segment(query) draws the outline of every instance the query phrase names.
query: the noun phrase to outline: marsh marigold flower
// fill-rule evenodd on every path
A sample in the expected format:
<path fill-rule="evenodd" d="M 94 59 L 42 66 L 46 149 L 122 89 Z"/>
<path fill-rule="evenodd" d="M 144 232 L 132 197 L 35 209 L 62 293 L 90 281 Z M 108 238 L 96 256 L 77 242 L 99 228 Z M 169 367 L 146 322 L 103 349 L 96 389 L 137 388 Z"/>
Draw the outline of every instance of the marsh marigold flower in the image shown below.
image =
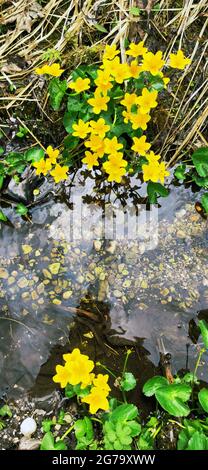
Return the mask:
<path fill-rule="evenodd" d="M 147 142 L 146 141 L 146 136 L 141 136 L 140 138 L 134 137 L 133 136 L 134 145 L 130 148 L 133 150 L 138 153 L 142 156 L 145 156 L 147 151 L 150 149 L 151 146 L 152 145 Z"/>
<path fill-rule="evenodd" d="M 133 60 L 129 65 L 130 76 L 136 79 L 138 78 L 140 74 L 143 70 L 143 67 L 140 65 L 138 65 L 137 60 Z"/>
<path fill-rule="evenodd" d="M 98 158 L 98 154 L 94 153 L 89 152 L 91 151 L 87 151 L 85 152 L 85 156 L 82 160 L 82 163 L 86 164 L 89 170 L 90 170 L 94 167 L 92 166 L 99 166 Z"/>
<path fill-rule="evenodd" d="M 123 111 L 122 114 L 124 118 L 124 123 L 128 123 L 131 119 L 132 113 L 129 111 Z"/>
<path fill-rule="evenodd" d="M 161 162 L 159 165 L 159 180 L 162 182 L 160 183 L 164 183 L 165 177 L 170 175 L 170 173 L 166 168 L 166 166 L 164 162 Z"/>
<path fill-rule="evenodd" d="M 106 154 L 110 154 L 113 155 L 117 154 L 118 151 L 123 148 L 123 144 L 119 143 L 116 136 L 115 135 L 112 139 L 106 138 L 104 139 L 105 151 Z"/>
<path fill-rule="evenodd" d="M 89 89 L 90 87 L 90 79 L 87 78 L 83 79 L 80 77 L 73 82 L 70 82 L 68 86 L 70 88 L 74 90 L 75 90 L 76 93 L 80 93 L 84 91 Z"/>
<path fill-rule="evenodd" d="M 55 164 L 60 152 L 59 151 L 58 149 L 53 149 L 53 148 L 51 145 L 47 147 L 46 152 L 48 156 L 51 163 L 54 164 Z"/>
<path fill-rule="evenodd" d="M 159 163 L 157 162 L 150 162 L 150 163 L 142 165 L 143 177 L 143 178 L 145 182 L 150 180 L 153 182 L 158 182 L 159 178 Z"/>
<path fill-rule="evenodd" d="M 112 60 L 110 60 L 104 59 L 101 68 L 105 70 L 113 76 L 114 72 L 116 72 L 120 64 L 121 64 L 120 61 L 119 57 L 116 57 Z"/>
<path fill-rule="evenodd" d="M 129 48 L 126 52 L 126 54 L 131 56 L 133 57 L 137 57 L 146 54 L 146 52 L 149 50 L 145 47 L 144 46 L 144 41 L 140 41 L 138 44 L 134 43 L 130 43 Z"/>
<path fill-rule="evenodd" d="M 99 118 L 97 121 L 91 120 L 90 122 L 90 126 L 91 134 L 98 135 L 101 137 L 99 138 L 104 138 L 105 134 L 110 130 L 110 126 L 107 124 L 103 118 Z"/>
<path fill-rule="evenodd" d="M 53 381 L 56 383 L 60 383 L 61 388 L 65 388 L 66 386 L 69 382 L 70 378 L 70 372 L 69 368 L 65 365 L 66 366 L 57 365 L 56 368 L 56 373 L 53 377 Z"/>
<path fill-rule="evenodd" d="M 117 83 L 121 84 L 131 76 L 130 70 L 128 64 L 126 63 L 122 63 L 124 64 L 120 64 L 112 71 L 111 69 L 111 74 L 112 74 L 114 78 Z"/>
<path fill-rule="evenodd" d="M 145 157 L 148 161 L 150 163 L 156 163 L 160 160 L 161 156 L 160 155 L 156 155 L 153 151 L 150 151 L 149 154 L 145 155 Z"/>
<path fill-rule="evenodd" d="M 98 114 L 102 111 L 107 111 L 107 104 L 110 99 L 108 96 L 103 96 L 102 97 L 101 92 L 98 87 L 95 91 L 94 96 L 93 98 L 88 99 L 88 103 L 92 106 L 94 114 Z"/>
<path fill-rule="evenodd" d="M 115 58 L 115 56 L 117 56 L 120 52 L 120 51 L 116 49 L 116 45 L 114 44 L 110 45 L 106 45 L 104 52 L 103 59 L 106 60 L 111 60 Z"/>
<path fill-rule="evenodd" d="M 155 55 L 151 52 L 146 53 L 143 59 L 142 67 L 144 71 L 150 72 L 153 76 L 157 75 L 160 71 L 160 69 L 164 66 L 165 62 L 162 58 L 162 51 L 158 51 Z"/>
<path fill-rule="evenodd" d="M 66 180 L 68 177 L 67 173 L 68 169 L 68 166 L 62 166 L 58 164 L 57 163 L 55 167 L 50 173 L 53 177 L 56 183 L 58 183 L 63 180 Z"/>
<path fill-rule="evenodd" d="M 182 50 L 178 50 L 176 54 L 172 53 L 170 55 L 170 64 L 169 62 L 170 67 L 179 69 L 183 70 L 187 65 L 191 63 L 191 60 L 185 57 L 183 52 Z"/>
<path fill-rule="evenodd" d="M 85 146 L 88 147 L 100 157 L 102 157 L 104 154 L 105 150 L 104 141 L 100 136 L 96 135 L 91 135 L 89 140 L 85 141 Z"/>
<path fill-rule="evenodd" d="M 103 94 L 106 94 L 113 86 L 111 82 L 114 79 L 110 76 L 110 72 L 107 70 L 98 70 L 97 73 L 97 77 L 95 80 L 95 84 Z"/>
<path fill-rule="evenodd" d="M 142 114 L 148 114 L 151 108 L 155 108 L 157 105 L 157 103 L 156 98 L 157 100 L 158 93 L 156 90 L 150 92 L 147 88 L 143 88 L 142 93 L 142 95 L 137 98 L 137 104 L 139 104 L 140 108 L 140 113 Z"/>
<path fill-rule="evenodd" d="M 133 129 L 136 130 L 139 128 L 143 129 L 141 130 L 146 130 L 147 128 L 147 124 L 150 120 L 151 118 L 149 114 L 142 114 L 138 111 L 137 113 L 131 113 L 131 119 L 130 119 L 132 126 Z"/>
<path fill-rule="evenodd" d="M 84 389 L 88 384 L 92 383 L 92 379 L 94 378 L 94 374 L 92 377 L 91 373 L 94 367 L 94 362 L 90 360 L 88 356 L 80 353 L 80 349 L 76 348 L 71 352 L 73 353 L 65 354 L 64 353 L 63 357 L 66 362 L 66 367 L 70 370 L 70 374 L 69 378 L 68 383 L 74 386 L 75 385 L 81 384 Z"/>
<path fill-rule="evenodd" d="M 107 399 L 107 397 L 108 393 L 104 391 L 97 387 L 93 387 L 91 390 L 90 394 L 82 398 L 82 402 L 89 404 L 89 410 L 91 414 L 95 414 L 99 409 L 106 411 L 109 409 L 109 403 Z"/>
<path fill-rule="evenodd" d="M 108 157 L 110 158 L 103 165 L 104 170 L 108 173 L 108 181 L 110 182 L 114 181 L 118 183 L 120 183 L 122 178 L 122 176 L 124 176 L 126 172 L 126 167 L 128 163 L 128 162 L 123 159 L 122 157 L 113 155 Z"/>
<path fill-rule="evenodd" d="M 59 77 L 64 71 L 64 69 L 61 69 L 59 63 L 55 63 L 51 65 L 44 64 L 46 65 L 43 66 L 35 69 L 36 74 L 40 75 L 45 74 L 47 74 L 55 77 Z"/>
<path fill-rule="evenodd" d="M 125 93 L 124 98 L 119 102 L 128 109 L 127 110 L 127 111 L 131 111 L 132 106 L 135 104 L 137 104 L 137 100 L 138 96 L 134 93 Z"/>
<path fill-rule="evenodd" d="M 74 136 L 78 137 L 82 139 L 85 139 L 87 135 L 90 131 L 89 124 L 89 122 L 85 122 L 81 119 L 79 119 L 78 123 L 74 123 L 72 126 L 72 129 L 75 131 L 71 134 Z"/>
<path fill-rule="evenodd" d="M 50 171 L 52 167 L 51 163 L 48 159 L 44 160 L 43 158 L 35 163 L 34 161 L 32 165 L 36 168 L 36 174 L 38 175 L 43 174 L 45 177 L 49 170 Z"/>
<path fill-rule="evenodd" d="M 102 375 L 104 374 L 98 374 L 98 376 L 93 379 L 93 384 L 101 390 L 105 391 L 109 393 L 109 392 L 111 389 L 108 384 L 109 376 L 108 374 Z"/>

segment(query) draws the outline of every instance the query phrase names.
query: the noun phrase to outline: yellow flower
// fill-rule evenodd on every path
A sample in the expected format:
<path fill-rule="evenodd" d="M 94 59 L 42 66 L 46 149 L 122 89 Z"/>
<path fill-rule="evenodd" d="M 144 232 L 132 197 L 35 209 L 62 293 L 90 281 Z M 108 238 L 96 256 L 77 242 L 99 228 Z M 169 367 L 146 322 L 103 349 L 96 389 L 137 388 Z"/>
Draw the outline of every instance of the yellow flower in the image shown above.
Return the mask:
<path fill-rule="evenodd" d="M 161 162 L 159 165 L 159 181 L 160 179 L 161 183 L 165 183 L 164 182 L 165 177 L 170 175 L 170 172 L 166 170 L 166 167 L 164 162 Z"/>
<path fill-rule="evenodd" d="M 139 65 L 138 66 L 137 60 L 133 60 L 129 66 L 130 76 L 136 79 L 138 78 L 140 74 L 143 70 L 143 66 Z"/>
<path fill-rule="evenodd" d="M 101 67 L 102 68 L 112 75 L 116 72 L 120 64 L 120 60 L 119 57 L 116 57 L 112 60 L 103 60 L 103 63 Z"/>
<path fill-rule="evenodd" d="M 124 123 L 128 123 L 131 119 L 132 113 L 128 111 L 123 111 L 122 114 L 124 118 Z"/>
<path fill-rule="evenodd" d="M 64 71 L 64 69 L 60 69 L 60 65 L 59 63 L 55 63 L 51 65 L 45 65 L 40 68 L 36 68 L 35 70 L 36 74 L 40 75 L 45 74 L 47 74 L 55 77 L 59 77 Z"/>
<path fill-rule="evenodd" d="M 76 93 L 80 93 L 84 91 L 89 89 L 90 87 L 90 79 L 87 78 L 83 79 L 80 77 L 73 82 L 70 82 L 68 86 L 70 88 L 76 91 Z"/>
<path fill-rule="evenodd" d="M 163 72 L 159 72 L 158 74 L 163 80 L 165 87 L 166 88 L 167 88 L 167 84 L 170 82 L 170 78 L 164 76 Z"/>
<path fill-rule="evenodd" d="M 50 173 L 53 177 L 56 183 L 58 183 L 63 180 L 66 180 L 68 177 L 67 173 L 68 169 L 68 166 L 62 166 L 58 164 L 57 163 L 55 167 Z"/>
<path fill-rule="evenodd" d="M 69 382 L 70 376 L 70 372 L 69 368 L 65 365 L 66 366 L 57 365 L 56 368 L 56 375 L 53 376 L 53 381 L 56 383 L 60 383 L 61 388 L 65 388 L 66 386 Z"/>
<path fill-rule="evenodd" d="M 170 67 L 179 69 L 183 70 L 186 66 L 187 65 L 191 63 L 191 60 L 185 57 L 183 52 L 182 50 L 178 50 L 176 54 L 172 53 L 170 55 L 170 64 L 169 62 Z"/>
<path fill-rule="evenodd" d="M 38 175 L 43 174 L 44 176 L 50 171 L 52 166 L 50 161 L 49 159 L 45 160 L 43 158 L 37 162 L 33 162 L 33 165 L 36 169 L 36 174 Z"/>
<path fill-rule="evenodd" d="M 84 389 L 90 385 L 92 385 L 95 375 L 94 373 L 90 373 L 88 377 L 87 378 L 86 382 L 82 382 L 81 387 L 81 389 Z"/>
<path fill-rule="evenodd" d="M 105 392 L 97 387 L 93 387 L 91 390 L 90 394 L 87 396 L 83 397 L 81 401 L 90 405 L 89 410 L 91 414 L 95 414 L 98 410 L 99 409 L 106 411 L 109 409 L 109 405 L 108 401 L 106 397 L 107 396 L 106 392 Z"/>
<path fill-rule="evenodd" d="M 90 171 L 93 167 L 94 166 L 99 166 L 98 158 L 98 154 L 94 153 L 94 154 L 89 151 L 87 151 L 85 152 L 85 156 L 82 160 L 82 161 L 85 165 L 86 163 L 88 168 Z"/>
<path fill-rule="evenodd" d="M 89 140 L 84 143 L 86 147 L 88 147 L 93 151 L 100 157 L 102 157 L 103 156 L 105 152 L 105 148 L 104 141 L 100 136 L 96 135 L 91 135 Z"/>
<path fill-rule="evenodd" d="M 143 177 L 144 181 L 146 181 L 150 180 L 153 182 L 157 182 L 159 179 L 159 163 L 157 162 L 150 162 L 150 163 L 142 165 Z"/>
<path fill-rule="evenodd" d="M 98 135 L 101 137 L 99 138 L 104 138 L 105 134 L 110 130 L 110 126 L 106 124 L 104 119 L 102 118 L 100 118 L 96 121 L 92 120 L 90 122 L 91 130 L 91 134 Z"/>
<path fill-rule="evenodd" d="M 52 146 L 48 146 L 46 150 L 46 152 L 49 157 L 50 162 L 53 164 L 55 164 L 60 152 L 59 151 L 58 149 L 53 149 L 53 147 Z"/>
<path fill-rule="evenodd" d="M 135 131 L 136 130 L 139 128 L 143 129 L 141 130 L 146 130 L 147 128 L 147 124 L 150 120 L 151 118 L 149 114 L 142 114 L 139 112 L 138 112 L 135 114 L 131 113 L 131 119 L 132 127 Z"/>
<path fill-rule="evenodd" d="M 108 173 L 108 181 L 110 182 L 114 181 L 118 183 L 120 183 L 122 178 L 122 176 L 124 176 L 126 172 L 126 167 L 128 163 L 128 162 L 119 157 L 118 159 L 116 155 L 111 155 L 113 156 L 110 156 L 108 161 L 106 161 L 103 165 L 104 170 Z"/>
<path fill-rule="evenodd" d="M 123 83 L 126 79 L 130 78 L 131 75 L 129 67 L 127 63 L 123 63 L 125 64 L 119 64 L 119 66 L 112 71 L 111 69 L 111 76 L 112 74 L 116 82 L 120 84 Z"/>
<path fill-rule="evenodd" d="M 142 93 L 142 95 L 137 98 L 137 103 L 139 104 L 140 108 L 140 112 L 141 114 L 145 114 L 149 113 L 150 109 L 156 107 L 157 105 L 157 101 L 156 101 L 158 93 L 156 90 L 151 92 L 146 88 L 143 88 Z"/>
<path fill-rule="evenodd" d="M 109 393 L 109 392 L 111 389 L 108 384 L 109 376 L 108 374 L 102 375 L 104 374 L 98 374 L 97 378 L 94 378 L 93 380 L 93 384 L 100 389 L 104 391 Z"/>
<path fill-rule="evenodd" d="M 105 70 L 98 70 L 97 74 L 97 78 L 95 79 L 95 83 L 102 93 L 105 94 L 113 87 L 112 83 L 109 83 L 113 80 L 111 76 L 110 75 L 109 71 Z"/>
<path fill-rule="evenodd" d="M 106 60 L 110 60 L 114 59 L 115 56 L 119 54 L 119 52 L 116 48 L 116 45 L 114 44 L 110 45 L 106 45 L 104 52 L 103 59 Z"/>
<path fill-rule="evenodd" d="M 140 41 L 138 44 L 132 43 L 130 43 L 129 48 L 126 52 L 126 54 L 131 56 L 133 57 L 137 57 L 141 55 L 143 56 L 148 50 L 148 49 L 144 47 L 144 41 Z"/>
<path fill-rule="evenodd" d="M 75 122 L 72 126 L 72 127 L 74 131 L 72 134 L 74 136 L 80 137 L 82 139 L 86 138 L 87 134 L 90 132 L 89 123 L 90 122 L 86 122 L 86 123 L 81 119 L 80 118 L 77 124 Z"/>
<path fill-rule="evenodd" d="M 100 91 L 98 87 L 95 91 L 94 96 L 93 98 L 88 99 L 88 103 L 93 107 L 93 111 L 95 114 L 99 114 L 102 111 L 107 111 L 107 102 L 111 99 L 107 96 L 102 96 Z"/>
<path fill-rule="evenodd" d="M 145 155 L 145 158 L 149 161 L 147 162 L 153 163 L 157 163 L 158 161 L 158 159 L 159 161 L 161 157 L 160 155 L 156 155 L 153 151 L 150 151 L 148 155 Z"/>
<path fill-rule="evenodd" d="M 151 145 L 152 144 L 147 143 L 146 140 L 146 136 L 141 136 L 140 138 L 134 137 L 133 136 L 134 145 L 130 148 L 133 150 L 138 153 L 142 156 L 145 156 L 147 151 L 150 149 Z"/>
<path fill-rule="evenodd" d="M 131 111 L 132 106 L 135 104 L 137 104 L 137 100 L 138 96 L 134 93 L 125 93 L 124 98 L 119 102 L 128 109 L 127 110 L 127 111 Z"/>
<path fill-rule="evenodd" d="M 71 353 L 63 355 L 63 357 L 66 362 L 66 367 L 68 368 L 69 372 L 68 383 L 72 385 L 74 385 L 81 384 L 83 389 L 84 388 L 90 383 L 92 383 L 93 378 L 91 375 L 91 373 L 94 367 L 94 362 L 90 360 L 89 361 L 89 356 L 81 354 L 79 349 L 75 348 Z"/>
<path fill-rule="evenodd" d="M 164 66 L 165 62 L 162 58 L 162 51 L 158 51 L 155 55 L 151 52 L 146 53 L 143 59 L 142 67 L 144 71 L 146 71 L 150 72 L 153 76 L 157 75 L 161 68 Z"/>
<path fill-rule="evenodd" d="M 106 138 L 104 139 L 105 151 L 106 154 L 110 154 L 113 155 L 117 154 L 118 151 L 123 148 L 123 144 L 119 143 L 116 136 L 115 135 L 112 139 Z"/>

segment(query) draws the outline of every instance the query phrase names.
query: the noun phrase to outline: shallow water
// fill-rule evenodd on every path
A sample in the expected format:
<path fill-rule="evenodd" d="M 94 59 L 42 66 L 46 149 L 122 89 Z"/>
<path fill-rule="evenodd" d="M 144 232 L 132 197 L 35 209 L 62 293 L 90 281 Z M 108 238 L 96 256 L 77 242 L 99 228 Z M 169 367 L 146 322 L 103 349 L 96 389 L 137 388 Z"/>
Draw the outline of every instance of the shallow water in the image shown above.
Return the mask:
<path fill-rule="evenodd" d="M 48 359 L 52 346 L 67 344 L 72 322 L 76 316 L 74 308 L 80 308 L 93 313 L 103 328 L 111 321 L 111 332 L 108 327 L 108 336 L 112 344 L 116 344 L 117 337 L 134 341 L 143 346 L 152 362 L 157 366 L 162 343 L 163 352 L 170 352 L 173 360 L 173 371 L 187 367 L 187 344 L 188 348 L 188 366 L 193 369 L 197 352 L 196 346 L 188 336 L 189 322 L 197 317 L 197 312 L 207 308 L 208 302 L 207 261 L 207 222 L 194 211 L 194 201 L 198 197 L 182 187 L 173 188 L 168 198 L 162 200 L 158 211 L 147 212 L 145 206 L 139 206 L 136 220 L 131 190 L 127 197 L 117 193 L 108 193 L 104 202 L 96 203 L 97 195 L 93 179 L 83 177 L 81 172 L 76 175 L 72 188 L 66 188 L 65 197 L 58 200 L 52 193 L 48 201 L 31 207 L 31 222 L 25 222 L 8 209 L 8 214 L 13 225 L 1 227 L 0 240 L 0 306 L 1 310 L 0 325 L 0 394 L 18 395 L 32 386 L 43 363 Z M 122 198 L 129 203 L 125 210 L 128 215 L 128 222 L 124 221 L 120 202 Z M 115 221 L 112 215 L 112 206 L 119 221 L 115 231 Z M 39 197 L 50 189 L 43 185 Z M 205 379 L 205 367 L 200 367 L 200 375 Z M 103 207 L 108 209 L 103 219 Z M 132 188 L 136 185 L 132 179 Z"/>

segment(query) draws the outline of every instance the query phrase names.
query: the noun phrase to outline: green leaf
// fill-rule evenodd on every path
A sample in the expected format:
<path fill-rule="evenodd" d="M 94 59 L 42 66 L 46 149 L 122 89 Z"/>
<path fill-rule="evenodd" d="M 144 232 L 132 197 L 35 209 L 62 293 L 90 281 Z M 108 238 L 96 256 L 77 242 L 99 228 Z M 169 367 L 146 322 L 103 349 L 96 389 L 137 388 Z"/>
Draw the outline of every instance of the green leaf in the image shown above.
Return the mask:
<path fill-rule="evenodd" d="M 86 103 L 82 100 L 81 99 L 80 94 L 79 94 L 75 96 L 69 96 L 67 103 L 67 109 L 70 114 L 75 114 L 73 113 L 80 111 L 84 106 L 86 109 Z"/>
<path fill-rule="evenodd" d="M 46 433 L 50 431 L 51 429 L 51 425 L 52 427 L 55 423 L 52 420 L 48 419 L 46 419 L 42 421 L 43 432 L 44 431 Z"/>
<path fill-rule="evenodd" d="M 164 88 L 164 83 L 162 78 L 158 76 L 154 76 L 150 74 L 148 74 L 149 80 L 151 85 L 151 89 L 155 90 L 160 91 Z"/>
<path fill-rule="evenodd" d="M 90 391 L 90 386 L 86 387 L 87 388 L 82 389 L 80 384 L 74 386 L 74 390 L 75 394 L 79 397 L 84 397 L 88 395 Z"/>
<path fill-rule="evenodd" d="M 133 390 L 136 386 L 136 380 L 133 374 L 129 372 L 125 372 L 120 383 L 120 386 L 122 390 L 127 391 Z"/>
<path fill-rule="evenodd" d="M 123 405 L 119 405 L 111 414 L 110 418 L 113 422 L 122 421 L 132 420 L 136 418 L 138 414 L 138 410 L 136 406 L 132 404 L 121 404 Z"/>
<path fill-rule="evenodd" d="M 1 145 L 0 148 L 0 156 L 4 153 L 4 149 Z"/>
<path fill-rule="evenodd" d="M 7 416 L 11 418 L 12 416 L 12 412 L 9 406 L 7 405 L 5 405 L 1 407 L 0 410 L 0 416 L 3 417 Z"/>
<path fill-rule="evenodd" d="M 61 103 L 62 100 L 65 94 L 68 87 L 66 79 L 61 81 L 59 78 L 54 78 L 50 81 L 48 89 L 50 97 L 50 101 L 52 108 L 56 111 L 58 111 L 60 107 Z"/>
<path fill-rule="evenodd" d="M 154 439 L 153 438 L 150 430 L 148 429 L 147 429 L 143 431 L 139 437 L 138 444 L 138 449 L 141 450 L 152 450 L 153 448 L 154 443 Z"/>
<path fill-rule="evenodd" d="M 131 15 L 138 16 L 140 15 L 141 11 L 140 9 L 136 7 L 133 7 L 129 9 L 129 12 Z"/>
<path fill-rule="evenodd" d="M 107 29 L 102 25 L 98 24 L 99 23 L 94 23 L 93 26 L 99 31 L 104 33 L 108 33 Z"/>
<path fill-rule="evenodd" d="M 189 407 L 184 403 L 189 400 L 191 393 L 192 389 L 190 385 L 184 384 L 170 384 L 170 385 L 162 387 L 157 390 L 155 394 L 156 398 L 163 409 L 169 413 L 177 417 L 183 416 L 187 416 L 190 412 Z"/>
<path fill-rule="evenodd" d="M 206 388 L 202 388 L 204 389 L 201 389 L 198 395 L 198 398 L 201 405 L 204 410 L 208 413 L 208 389 Z"/>
<path fill-rule="evenodd" d="M 168 384 L 168 380 L 165 378 L 161 376 L 154 376 L 145 383 L 143 387 L 143 393 L 148 397 L 150 397 L 154 395 L 158 389 L 159 389 L 164 386 L 167 386 Z"/>
<path fill-rule="evenodd" d="M 196 184 L 200 187 L 207 188 L 208 186 L 208 177 L 203 178 L 198 176 L 197 174 L 192 174 L 192 177 Z"/>
<path fill-rule="evenodd" d="M 180 431 L 178 438 L 177 446 L 177 450 L 185 450 L 187 448 L 189 440 L 189 438 L 186 428 L 185 430 L 183 429 L 184 430 Z"/>
<path fill-rule="evenodd" d="M 16 207 L 15 209 L 18 214 L 22 216 L 26 215 L 28 211 L 27 207 L 22 203 L 19 203 Z"/>
<path fill-rule="evenodd" d="M 0 212 L 0 221 L 6 222 L 7 220 L 7 218 L 1 209 Z"/>
<path fill-rule="evenodd" d="M 64 145 L 65 149 L 70 150 L 71 150 L 77 147 L 77 146 L 79 142 L 79 138 L 73 137 L 72 135 L 68 135 L 64 140 Z"/>
<path fill-rule="evenodd" d="M 44 436 L 41 443 L 40 450 L 54 450 L 54 438 L 52 433 L 51 432 L 47 432 Z"/>
<path fill-rule="evenodd" d="M 201 203 L 206 213 L 208 213 L 208 193 L 206 193 L 202 195 L 201 199 Z"/>
<path fill-rule="evenodd" d="M 199 176 L 203 177 L 207 177 L 208 175 L 208 147 L 203 147 L 205 148 L 201 148 L 195 151 L 192 156 L 192 160 Z"/>
<path fill-rule="evenodd" d="M 187 450 L 208 450 L 208 439 L 203 432 L 196 431 L 191 438 L 188 443 Z"/>
<path fill-rule="evenodd" d="M 168 196 L 169 192 L 169 190 L 159 183 L 155 183 L 151 181 L 149 181 L 147 187 L 147 192 L 149 200 L 150 203 L 153 204 L 157 203 L 157 199 L 159 196 L 166 197 Z"/>
<path fill-rule="evenodd" d="M 142 428 L 140 423 L 139 423 L 134 420 L 132 421 L 128 421 L 128 426 L 130 427 L 131 433 L 130 433 L 132 438 L 133 437 L 134 437 L 139 435 L 141 431 Z"/>
<path fill-rule="evenodd" d="M 44 150 L 40 146 L 36 146 L 26 151 L 25 156 L 25 157 L 27 161 L 36 162 L 42 159 L 43 158 L 45 154 Z"/>
<path fill-rule="evenodd" d="M 67 446 L 66 445 L 63 441 L 59 440 L 56 444 L 55 442 L 54 449 L 55 450 L 67 450 Z"/>
<path fill-rule="evenodd" d="M 68 112 L 67 111 L 64 115 L 63 122 L 65 128 L 68 133 L 71 133 L 73 129 L 72 130 L 72 126 L 76 121 L 77 113 L 72 114 Z"/>
<path fill-rule="evenodd" d="M 179 165 L 177 168 L 176 168 L 174 172 L 174 176 L 179 180 L 184 180 L 186 177 L 185 173 L 186 169 L 186 165 L 184 164 Z"/>
<path fill-rule="evenodd" d="M 68 384 L 67 385 L 65 388 L 65 395 L 66 397 L 71 398 L 75 396 L 76 394 L 74 390 L 74 387 L 72 385 Z"/>
<path fill-rule="evenodd" d="M 4 180 L 4 176 L 2 175 L 0 175 L 0 190 L 2 188 Z"/>
<path fill-rule="evenodd" d="M 204 344 L 207 350 L 208 348 L 208 323 L 204 320 L 200 320 L 199 322 L 199 326 L 201 333 Z"/>

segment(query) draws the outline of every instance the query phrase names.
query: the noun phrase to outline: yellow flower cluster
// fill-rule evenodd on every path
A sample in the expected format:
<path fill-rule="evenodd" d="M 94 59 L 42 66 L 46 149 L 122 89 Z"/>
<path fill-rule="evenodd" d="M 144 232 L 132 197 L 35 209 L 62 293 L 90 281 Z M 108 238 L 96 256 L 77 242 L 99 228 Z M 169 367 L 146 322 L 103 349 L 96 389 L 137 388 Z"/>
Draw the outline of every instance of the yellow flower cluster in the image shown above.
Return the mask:
<path fill-rule="evenodd" d="M 89 386 L 91 386 L 90 393 L 82 398 L 82 402 L 89 404 L 90 413 L 94 414 L 100 409 L 107 411 L 109 408 L 109 404 L 107 398 L 111 389 L 108 384 L 109 375 L 98 374 L 96 378 L 95 374 L 92 371 L 94 367 L 94 363 L 87 355 L 81 354 L 79 349 L 75 348 L 71 353 L 62 355 L 65 362 L 65 366 L 57 365 L 56 368 L 56 374 L 53 378 L 54 383 L 60 383 L 61 388 L 65 388 L 68 384 L 73 386 L 80 385 L 82 390 Z"/>
<path fill-rule="evenodd" d="M 59 156 L 59 150 L 57 149 L 53 149 L 52 146 L 48 146 L 46 150 L 47 158 L 43 158 L 36 162 L 33 162 L 33 165 L 36 169 L 36 174 L 38 175 L 43 174 L 45 177 L 49 171 L 50 175 L 54 177 L 55 183 L 58 183 L 63 180 L 66 180 L 68 176 L 67 174 L 68 168 L 67 166 L 61 166 L 61 165 L 57 163 L 57 159 Z"/>
<path fill-rule="evenodd" d="M 51 65 L 45 64 L 44 66 L 35 69 L 36 74 L 40 75 L 45 74 L 47 74 L 51 76 L 57 77 L 61 76 L 61 75 L 64 71 L 64 69 L 61 69 L 59 63 L 55 63 Z"/>

